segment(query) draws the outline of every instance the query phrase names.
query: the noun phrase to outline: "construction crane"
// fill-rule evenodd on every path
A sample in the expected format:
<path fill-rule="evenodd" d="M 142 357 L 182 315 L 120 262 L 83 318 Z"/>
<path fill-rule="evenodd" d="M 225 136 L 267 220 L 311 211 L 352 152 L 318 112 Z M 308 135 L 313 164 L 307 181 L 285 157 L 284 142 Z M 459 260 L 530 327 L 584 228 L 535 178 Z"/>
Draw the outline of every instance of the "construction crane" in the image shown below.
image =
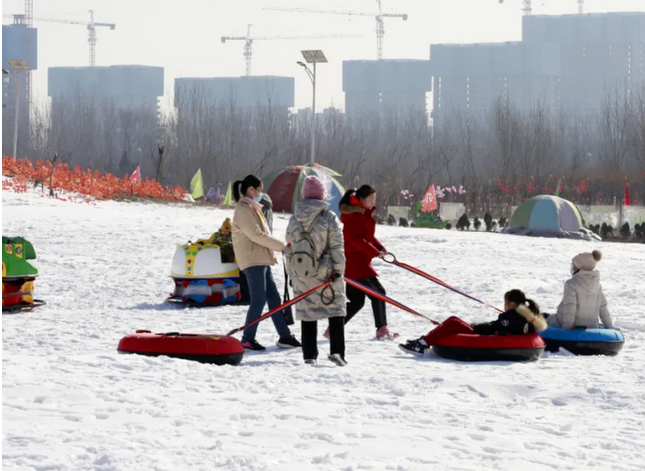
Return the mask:
<path fill-rule="evenodd" d="M 293 12 L 310 13 L 333 14 L 340 15 L 363 16 L 374 17 L 376 22 L 377 56 L 379 60 L 383 58 L 383 39 L 385 33 L 383 19 L 386 18 L 400 18 L 406 22 L 408 18 L 408 14 L 390 13 L 383 13 L 382 10 L 381 0 L 376 0 L 378 7 L 378 13 L 350 11 L 324 10 L 301 8 L 291 8 L 269 7 L 263 8 L 265 10 Z"/>
<path fill-rule="evenodd" d="M 528 16 L 531 15 L 532 11 L 532 0 L 522 0 L 523 5 L 522 7 L 522 11 L 524 16 Z M 583 14 L 584 12 L 584 0 L 577 0 L 578 8 L 578 14 Z M 504 0 L 499 0 L 500 4 L 504 3 Z"/>
<path fill-rule="evenodd" d="M 338 35 L 316 36 L 284 36 L 262 37 L 251 37 L 251 23 L 247 27 L 247 32 L 245 36 L 221 36 L 221 43 L 226 43 L 227 41 L 236 40 L 245 41 L 243 54 L 245 59 L 246 69 L 246 74 L 247 76 L 251 75 L 252 63 L 252 45 L 255 40 L 278 40 L 327 39 L 342 38 L 361 37 L 356 35 Z"/>
<path fill-rule="evenodd" d="M 524 16 L 530 16 L 532 11 L 532 0 L 522 0 L 522 12 Z M 504 0 L 499 0 L 499 3 L 502 4 L 504 3 Z"/>
<path fill-rule="evenodd" d="M 87 26 L 86 27 L 88 31 L 89 55 L 89 65 L 93 67 L 96 63 L 96 45 L 97 41 L 96 30 L 97 27 L 109 27 L 111 31 L 115 29 L 116 25 L 111 23 L 94 22 L 94 12 L 90 9 L 90 22 L 52 18 L 30 18 L 26 15 L 17 14 L 15 15 L 3 15 L 3 17 L 13 17 L 14 21 L 14 24 L 25 24 L 29 25 L 29 21 L 49 22 L 70 24 Z"/>

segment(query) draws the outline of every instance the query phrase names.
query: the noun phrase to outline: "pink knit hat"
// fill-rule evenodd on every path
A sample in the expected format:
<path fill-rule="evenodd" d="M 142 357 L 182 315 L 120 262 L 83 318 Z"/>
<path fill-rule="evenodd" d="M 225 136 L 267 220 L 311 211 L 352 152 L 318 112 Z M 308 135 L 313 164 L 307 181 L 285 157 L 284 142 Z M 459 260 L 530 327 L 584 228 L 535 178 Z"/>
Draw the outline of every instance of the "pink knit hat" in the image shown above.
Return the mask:
<path fill-rule="evenodd" d="M 302 194 L 303 198 L 308 199 L 314 199 L 324 201 L 326 201 L 327 197 L 327 192 L 325 184 L 316 176 L 310 175 L 305 178 L 303 185 Z"/>

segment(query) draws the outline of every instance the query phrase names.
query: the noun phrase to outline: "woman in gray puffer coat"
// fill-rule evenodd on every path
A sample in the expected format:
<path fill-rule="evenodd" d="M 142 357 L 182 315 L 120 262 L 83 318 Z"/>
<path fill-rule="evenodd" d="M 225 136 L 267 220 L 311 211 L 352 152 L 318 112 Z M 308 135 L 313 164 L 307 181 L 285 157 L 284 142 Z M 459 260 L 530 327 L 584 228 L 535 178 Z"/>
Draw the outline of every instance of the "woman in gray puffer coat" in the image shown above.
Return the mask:
<path fill-rule="evenodd" d="M 327 193 L 324 183 L 315 176 L 307 176 L 304 182 L 302 194 L 304 199 L 296 203 L 295 211 L 289 222 L 286 235 L 287 245 L 285 252 L 288 275 L 291 277 L 295 297 L 332 278 L 331 289 L 315 292 L 296 305 L 296 319 L 301 320 L 302 332 L 302 347 L 305 364 L 315 364 L 318 356 L 317 341 L 317 321 L 329 318 L 330 342 L 330 354 L 328 359 L 339 366 L 345 366 L 344 320 L 346 313 L 346 303 L 344 282 L 345 262 L 343 235 L 339 220 L 326 203 Z"/>

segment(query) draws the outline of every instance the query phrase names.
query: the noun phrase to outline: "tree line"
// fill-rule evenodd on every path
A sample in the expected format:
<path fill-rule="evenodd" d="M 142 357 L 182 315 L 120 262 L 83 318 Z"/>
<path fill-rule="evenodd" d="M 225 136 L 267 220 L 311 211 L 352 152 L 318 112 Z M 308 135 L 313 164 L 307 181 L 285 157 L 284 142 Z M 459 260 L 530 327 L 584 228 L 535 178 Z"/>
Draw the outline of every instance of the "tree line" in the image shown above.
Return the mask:
<path fill-rule="evenodd" d="M 639 88 L 607 94 L 600 109 L 584 112 L 551 109 L 540 101 L 528 110 L 520 110 L 512 102 L 499 97 L 484 114 L 460 110 L 442 110 L 442 121 L 429 125 L 425 112 L 384 112 L 350 116 L 336 111 L 318 115 L 316 134 L 316 161 L 343 174 L 340 181 L 348 187 L 367 182 L 374 184 L 389 204 L 401 204 L 401 190 L 408 190 L 417 200 L 431 183 L 445 187 L 462 186 L 466 191 L 461 194 L 451 194 L 448 200 L 464 202 L 479 213 L 479 208 L 491 210 L 498 204 L 514 204 L 531 195 L 555 191 L 560 181 L 563 195 L 587 205 L 622 197 L 624 178 L 629 177 L 632 187 L 632 198 L 642 202 L 645 192 L 645 82 Z M 69 98 L 53 107 L 45 103 L 33 107 L 26 155 L 34 159 L 50 159 L 57 153 L 61 161 L 122 176 L 140 166 L 143 176 L 157 177 L 162 183 L 187 185 L 197 169 L 201 168 L 206 187 L 238 179 L 249 173 L 262 175 L 284 166 L 306 163 L 309 159 L 310 115 L 292 114 L 269 101 L 250 108 L 239 108 L 232 99 L 225 103 L 213 103 L 202 91 L 194 90 L 175 97 L 176 108 L 166 112 L 141 109 L 118 109 L 111 103 L 81 96 Z"/>

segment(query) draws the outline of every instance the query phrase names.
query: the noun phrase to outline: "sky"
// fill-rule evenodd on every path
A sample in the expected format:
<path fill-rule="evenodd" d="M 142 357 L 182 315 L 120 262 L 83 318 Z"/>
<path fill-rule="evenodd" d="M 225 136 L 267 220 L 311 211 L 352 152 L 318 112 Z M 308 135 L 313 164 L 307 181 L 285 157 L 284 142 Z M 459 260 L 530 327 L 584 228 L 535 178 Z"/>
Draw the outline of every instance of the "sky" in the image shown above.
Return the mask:
<path fill-rule="evenodd" d="M 332 106 L 343 108 L 342 61 L 356 59 L 376 59 L 375 21 L 373 16 L 317 14 L 263 10 L 268 7 L 354 11 L 371 13 L 378 11 L 375 0 L 241 0 L 34 0 L 34 17 L 89 21 L 89 10 L 94 10 L 95 22 L 116 23 L 116 29 L 97 28 L 96 65 L 119 65 L 138 64 L 165 67 L 165 104 L 171 103 L 174 79 L 180 77 L 240 76 L 246 73 L 242 41 L 221 42 L 221 36 L 244 36 L 248 24 L 253 24 L 252 37 L 349 35 L 358 37 L 278 40 L 256 40 L 253 45 L 252 75 L 278 75 L 295 77 L 296 108 L 310 107 L 311 101 L 311 82 L 296 62 L 302 59 L 300 51 L 304 49 L 322 49 L 330 62 L 317 67 L 317 109 Z M 384 12 L 409 14 L 407 22 L 397 18 L 385 18 L 384 58 L 428 59 L 430 44 L 517 41 L 521 35 L 521 0 L 461 0 L 382 0 Z M 47 95 L 47 67 L 89 65 L 88 32 L 82 25 L 35 21 L 34 26 L 38 28 L 38 70 L 33 72 L 34 100 L 45 100 Z M 645 11 L 645 0 L 585 0 L 585 12 Z M 533 14 L 564 14 L 577 12 L 577 0 L 533 0 Z M 2 0 L 3 14 L 24 13 L 24 0 Z M 12 19 L 3 17 L 3 23 L 10 23 Z"/>

